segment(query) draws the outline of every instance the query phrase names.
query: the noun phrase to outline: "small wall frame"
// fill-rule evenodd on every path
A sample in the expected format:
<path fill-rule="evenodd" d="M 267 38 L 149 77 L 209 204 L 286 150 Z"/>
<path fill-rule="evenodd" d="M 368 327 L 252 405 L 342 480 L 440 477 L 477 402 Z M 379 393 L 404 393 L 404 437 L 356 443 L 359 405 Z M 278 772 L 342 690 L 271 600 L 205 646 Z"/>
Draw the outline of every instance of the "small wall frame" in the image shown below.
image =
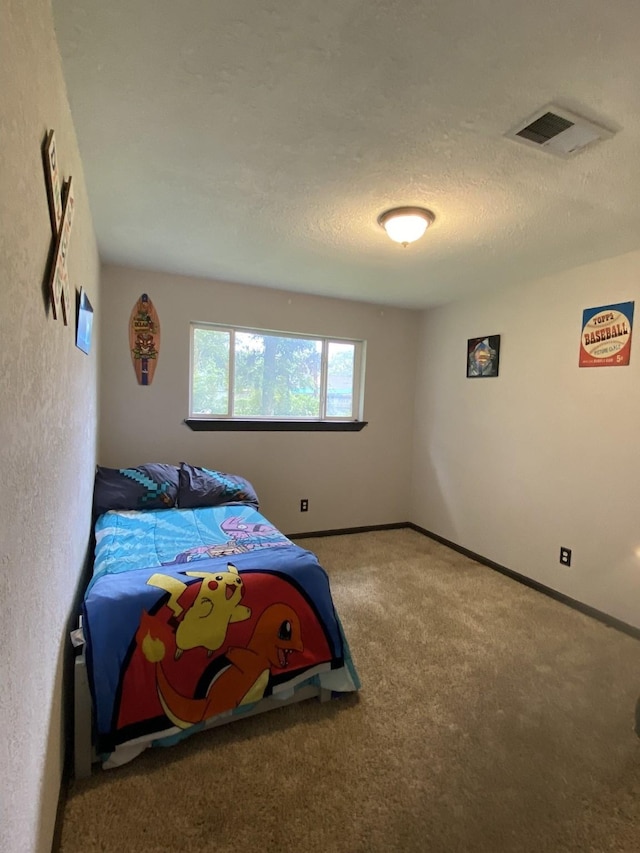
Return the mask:
<path fill-rule="evenodd" d="M 500 334 L 476 338 L 468 339 L 467 344 L 466 374 L 467 378 L 498 377 L 500 354 Z"/>
<path fill-rule="evenodd" d="M 89 354 L 91 345 L 93 318 L 93 309 L 85 290 L 81 287 L 78 303 L 78 307 L 76 337 L 76 346 L 86 354 Z"/>

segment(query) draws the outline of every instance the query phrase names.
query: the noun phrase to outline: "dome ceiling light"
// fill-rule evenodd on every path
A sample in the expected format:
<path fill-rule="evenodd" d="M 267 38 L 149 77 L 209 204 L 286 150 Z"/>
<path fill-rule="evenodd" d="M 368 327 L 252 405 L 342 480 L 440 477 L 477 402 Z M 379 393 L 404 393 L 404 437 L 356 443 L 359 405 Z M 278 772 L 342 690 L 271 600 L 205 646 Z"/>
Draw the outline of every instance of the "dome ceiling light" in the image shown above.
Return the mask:
<path fill-rule="evenodd" d="M 435 215 L 427 209 L 416 207 L 398 207 L 383 212 L 378 218 L 378 222 L 385 230 L 390 238 L 394 241 L 401 244 L 405 247 L 409 244 L 421 238 L 430 224 L 434 223 Z"/>

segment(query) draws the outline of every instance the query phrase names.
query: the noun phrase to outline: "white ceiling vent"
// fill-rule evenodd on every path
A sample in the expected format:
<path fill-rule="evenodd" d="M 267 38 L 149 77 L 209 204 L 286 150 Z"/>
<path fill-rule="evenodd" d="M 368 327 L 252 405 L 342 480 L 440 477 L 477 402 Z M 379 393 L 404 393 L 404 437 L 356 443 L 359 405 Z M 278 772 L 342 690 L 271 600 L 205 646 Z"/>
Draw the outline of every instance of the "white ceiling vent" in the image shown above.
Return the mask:
<path fill-rule="evenodd" d="M 568 157 L 577 153 L 595 141 L 611 138 L 613 133 L 578 116 L 553 105 L 550 105 L 538 111 L 525 122 L 508 132 L 506 136 L 524 144 L 541 149 L 562 157 Z"/>

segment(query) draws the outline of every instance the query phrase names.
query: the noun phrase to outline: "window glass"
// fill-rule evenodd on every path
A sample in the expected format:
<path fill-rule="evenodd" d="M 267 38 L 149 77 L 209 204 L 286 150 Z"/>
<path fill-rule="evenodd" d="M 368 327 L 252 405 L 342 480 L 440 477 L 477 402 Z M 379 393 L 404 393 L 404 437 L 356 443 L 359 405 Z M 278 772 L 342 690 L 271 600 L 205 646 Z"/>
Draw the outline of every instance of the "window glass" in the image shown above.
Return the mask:
<path fill-rule="evenodd" d="M 192 413 L 197 414 L 206 414 L 224 416 L 229 415 L 229 394 L 230 332 L 199 327 L 195 327 L 193 335 L 192 375 Z"/>
<path fill-rule="evenodd" d="M 279 332 L 192 323 L 192 332 L 190 417 L 291 420 L 354 420 L 361 416 L 361 392 L 364 364 L 364 342 L 312 337 Z"/>
<path fill-rule="evenodd" d="M 293 418 L 320 417 L 321 341 L 293 337 L 283 337 L 262 333 L 237 331 L 235 337 L 235 354 L 234 415 L 247 417 Z"/>
<path fill-rule="evenodd" d="M 328 417 L 334 417 L 351 418 L 353 413 L 353 401 L 355 358 L 355 345 L 351 343 L 340 343 L 329 341 L 328 346 L 327 373 L 327 394 L 326 413 Z"/>

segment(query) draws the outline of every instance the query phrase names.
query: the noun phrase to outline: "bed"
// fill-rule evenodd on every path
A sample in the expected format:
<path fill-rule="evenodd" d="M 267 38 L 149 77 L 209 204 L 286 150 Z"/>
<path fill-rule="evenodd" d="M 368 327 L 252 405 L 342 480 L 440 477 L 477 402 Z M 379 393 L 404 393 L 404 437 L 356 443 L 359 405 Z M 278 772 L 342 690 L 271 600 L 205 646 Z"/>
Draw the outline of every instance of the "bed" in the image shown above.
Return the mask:
<path fill-rule="evenodd" d="M 150 463 L 136 468 L 118 469 L 98 468 L 94 493 L 95 555 L 92 577 L 83 599 L 80 630 L 74 633 L 81 652 L 76 659 L 75 776 L 88 776 L 94 760 L 107 769 L 125 764 L 148 747 L 172 745 L 201 730 L 316 695 L 323 701 L 359 689 L 360 683 L 331 594 L 328 577 L 313 553 L 294 544 L 261 514 L 253 486 L 242 477 L 182 463 L 178 466 Z"/>

